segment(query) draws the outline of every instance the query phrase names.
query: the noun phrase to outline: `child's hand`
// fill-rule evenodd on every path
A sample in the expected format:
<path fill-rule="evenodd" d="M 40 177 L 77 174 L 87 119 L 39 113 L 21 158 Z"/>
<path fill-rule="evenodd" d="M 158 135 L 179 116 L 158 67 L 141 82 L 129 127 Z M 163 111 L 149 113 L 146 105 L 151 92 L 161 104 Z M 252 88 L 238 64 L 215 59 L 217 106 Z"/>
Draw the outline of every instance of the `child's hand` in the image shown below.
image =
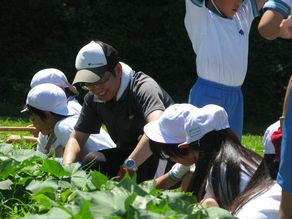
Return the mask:
<path fill-rule="evenodd" d="M 5 143 L 13 143 L 14 142 L 19 143 L 21 141 L 21 137 L 18 135 L 11 135 L 6 139 Z"/>
<path fill-rule="evenodd" d="M 280 33 L 280 37 L 284 39 L 292 39 L 292 20 L 291 15 L 286 19 L 285 19 L 281 22 L 280 27 L 281 32 Z"/>

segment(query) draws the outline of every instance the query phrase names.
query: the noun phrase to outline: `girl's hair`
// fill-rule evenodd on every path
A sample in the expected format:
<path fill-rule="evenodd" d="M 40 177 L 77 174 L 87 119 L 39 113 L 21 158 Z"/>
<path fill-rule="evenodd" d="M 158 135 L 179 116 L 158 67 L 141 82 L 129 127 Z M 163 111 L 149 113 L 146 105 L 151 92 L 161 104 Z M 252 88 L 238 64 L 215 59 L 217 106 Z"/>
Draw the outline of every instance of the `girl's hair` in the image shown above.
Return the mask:
<path fill-rule="evenodd" d="M 236 214 L 246 203 L 262 194 L 266 191 L 274 184 L 274 180 L 272 178 L 270 174 L 269 168 L 265 159 L 264 158 L 256 171 L 245 189 L 234 201 L 230 206 L 228 209 L 232 214 Z"/>
<path fill-rule="evenodd" d="M 193 193 L 197 197 L 199 201 L 203 199 L 205 192 L 206 183 L 210 172 L 212 169 L 211 182 L 215 197 L 220 197 L 220 199 L 216 200 L 221 207 L 227 208 L 230 204 L 240 192 L 240 177 L 241 171 L 246 171 L 246 175 L 252 176 L 261 161 L 261 157 L 257 154 L 243 147 L 234 133 L 229 128 L 217 131 L 212 131 L 206 134 L 203 138 L 199 140 L 199 144 L 193 144 L 191 143 L 189 148 L 182 149 L 178 148 L 178 144 L 168 144 L 156 143 L 150 140 L 150 146 L 153 153 L 157 153 L 162 158 L 166 158 L 166 155 L 172 157 L 182 157 L 190 152 L 190 150 L 199 150 L 199 156 L 196 164 L 196 168 L 188 187 L 187 190 Z M 226 188 L 229 194 L 222 194 L 222 188 Z M 222 171 L 222 164 L 224 164 L 226 171 Z M 225 173 L 224 177 L 221 173 Z"/>
<path fill-rule="evenodd" d="M 47 114 L 46 116 L 45 111 L 41 110 L 38 109 L 30 105 L 27 105 L 27 107 L 29 111 L 30 114 L 33 113 L 40 117 L 43 121 L 47 119 Z M 51 112 L 49 113 L 51 113 L 60 119 L 67 117 L 68 116 L 61 115 Z"/>

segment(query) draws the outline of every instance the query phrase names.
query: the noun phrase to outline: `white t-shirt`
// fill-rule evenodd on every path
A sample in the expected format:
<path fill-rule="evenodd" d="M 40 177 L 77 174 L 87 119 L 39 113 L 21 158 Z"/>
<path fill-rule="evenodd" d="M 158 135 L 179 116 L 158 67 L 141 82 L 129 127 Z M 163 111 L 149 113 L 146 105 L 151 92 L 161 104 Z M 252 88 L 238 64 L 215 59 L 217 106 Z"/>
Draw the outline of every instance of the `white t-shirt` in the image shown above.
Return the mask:
<path fill-rule="evenodd" d="M 271 141 L 271 137 L 273 133 L 279 129 L 280 125 L 280 121 L 278 121 L 274 123 L 269 126 L 266 130 L 264 134 L 263 140 L 264 152 L 266 154 L 275 154 L 275 149 L 273 143 Z"/>
<path fill-rule="evenodd" d="M 281 195 L 282 188 L 278 185 L 280 184 L 275 183 L 271 188 L 259 196 L 251 200 L 247 203 L 239 210 L 235 216 L 239 218 L 240 219 L 278 219 L 279 217 L 279 213 L 278 215 L 279 210 Z"/>
<path fill-rule="evenodd" d="M 48 153 L 45 148 L 48 141 L 48 136 L 43 134 L 39 132 L 37 142 L 37 151 L 47 154 L 47 153 L 51 154 L 50 153 L 49 151 Z M 75 97 L 69 97 L 68 100 L 68 108 L 70 108 L 73 113 L 74 111 L 74 115 L 79 115 L 81 111 L 82 106 L 79 103 Z M 51 148 L 51 153 L 54 153 L 54 151 L 57 147 L 61 145 L 58 141 L 58 139 L 54 139 L 54 140 L 51 144 L 50 148 Z"/>
<path fill-rule="evenodd" d="M 186 0 L 186 5 L 185 26 L 193 47 L 194 51 L 196 54 L 196 64 L 198 76 L 207 80 L 230 86 L 241 86 L 245 78 L 247 70 L 248 58 L 249 34 L 251 24 L 258 11 L 255 0 L 244 0 L 240 8 L 232 18 L 224 18 L 211 11 L 205 6 L 205 2 L 200 0 Z M 242 30 L 244 34 L 239 34 L 240 30 Z"/>
<path fill-rule="evenodd" d="M 104 149 L 112 148 L 116 147 L 115 143 L 113 142 L 108 133 L 101 128 L 99 134 L 91 134 L 88 139 L 83 148 L 84 152 L 92 152 Z M 78 119 L 78 115 L 74 115 L 76 116 L 67 117 L 62 120 L 58 121 L 55 125 L 54 130 L 55 135 L 59 143 L 64 147 L 66 144 L 71 134 Z"/>

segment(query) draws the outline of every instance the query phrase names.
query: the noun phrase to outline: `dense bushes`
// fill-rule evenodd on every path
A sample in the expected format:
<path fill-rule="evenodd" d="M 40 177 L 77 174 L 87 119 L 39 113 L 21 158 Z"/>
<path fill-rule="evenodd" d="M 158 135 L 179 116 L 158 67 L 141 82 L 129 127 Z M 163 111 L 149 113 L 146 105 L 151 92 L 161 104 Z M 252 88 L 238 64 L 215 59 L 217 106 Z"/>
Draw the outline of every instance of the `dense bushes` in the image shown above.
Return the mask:
<path fill-rule="evenodd" d="M 122 60 L 130 65 L 136 70 L 142 70 L 152 76 L 179 102 L 187 101 L 188 92 L 195 79 L 195 73 L 194 56 L 191 45 L 184 28 L 183 21 L 185 10 L 183 0 L 178 1 L 130 0 L 76 0 L 72 1 L 66 0 L 52 0 L 48 1 L 36 0 L 11 0 L 1 2 L 1 45 L 1 71 L 0 90 L 1 106 L 14 105 L 16 110 L 2 110 L 2 115 L 9 115 L 18 110 L 25 102 L 26 93 L 29 89 L 30 79 L 36 71 L 49 67 L 56 67 L 65 72 L 71 82 L 75 73 L 74 63 L 76 55 L 80 48 L 92 39 L 99 39 L 111 44 L 119 50 Z M 251 34 L 249 69 L 243 88 L 245 99 L 245 114 L 246 121 L 251 121 L 260 125 L 266 125 L 274 120 L 279 116 L 286 85 L 292 70 L 292 41 L 278 40 L 272 42 L 262 39 L 259 35 L 256 28 L 258 20 L 255 20 Z"/>

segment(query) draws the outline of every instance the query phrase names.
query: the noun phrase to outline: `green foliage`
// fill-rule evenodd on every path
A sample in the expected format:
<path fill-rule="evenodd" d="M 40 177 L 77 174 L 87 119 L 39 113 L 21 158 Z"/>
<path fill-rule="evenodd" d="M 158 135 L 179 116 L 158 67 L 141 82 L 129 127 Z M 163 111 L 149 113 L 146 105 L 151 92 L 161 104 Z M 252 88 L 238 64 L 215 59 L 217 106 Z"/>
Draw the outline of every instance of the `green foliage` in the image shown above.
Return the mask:
<path fill-rule="evenodd" d="M 35 151 L 24 149 L 19 150 L 11 145 L 5 144 L 0 144 L 0 214 L 1 218 L 72 218 L 76 219 L 87 218 L 168 218 L 235 218 L 226 211 L 218 208 L 213 208 L 207 209 L 197 204 L 195 199 L 190 193 L 183 193 L 176 191 L 162 191 L 155 189 L 153 181 L 148 181 L 138 185 L 134 179 L 126 175 L 120 182 L 108 179 L 101 173 L 94 171 L 84 172 L 77 163 L 65 166 Z"/>

